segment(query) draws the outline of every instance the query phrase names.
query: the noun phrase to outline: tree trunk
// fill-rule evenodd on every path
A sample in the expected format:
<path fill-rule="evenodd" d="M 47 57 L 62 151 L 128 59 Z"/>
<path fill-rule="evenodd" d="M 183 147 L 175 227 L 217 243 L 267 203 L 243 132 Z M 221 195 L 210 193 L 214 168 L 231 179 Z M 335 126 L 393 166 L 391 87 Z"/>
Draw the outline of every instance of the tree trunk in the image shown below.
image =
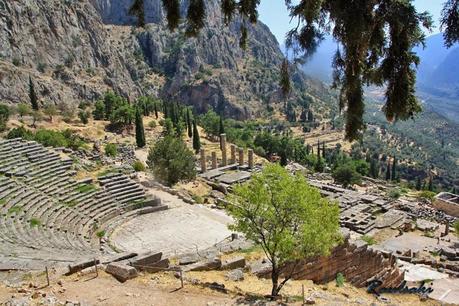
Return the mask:
<path fill-rule="evenodd" d="M 271 298 L 274 299 L 278 296 L 279 290 L 279 272 L 275 264 L 273 263 L 271 279 L 272 277 L 272 289 Z"/>

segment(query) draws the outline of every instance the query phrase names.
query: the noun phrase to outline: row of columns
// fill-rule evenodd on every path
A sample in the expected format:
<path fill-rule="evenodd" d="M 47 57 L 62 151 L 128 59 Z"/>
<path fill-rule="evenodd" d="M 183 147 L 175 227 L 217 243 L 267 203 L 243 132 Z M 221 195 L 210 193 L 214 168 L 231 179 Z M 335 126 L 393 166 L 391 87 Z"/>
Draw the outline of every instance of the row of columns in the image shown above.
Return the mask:
<path fill-rule="evenodd" d="M 244 165 L 244 148 L 237 148 L 234 144 L 230 144 L 230 152 L 231 156 L 228 164 L 236 164 L 236 151 L 238 151 L 238 163 L 240 167 Z M 220 134 L 220 146 L 222 153 L 222 165 L 223 167 L 228 165 L 227 153 L 226 134 Z M 200 154 L 201 168 L 202 172 L 206 172 L 207 168 L 206 153 L 204 149 L 200 149 Z M 248 167 L 253 169 L 254 165 L 254 155 L 252 149 L 248 149 Z M 211 153 L 212 163 L 212 169 L 218 169 L 218 163 L 216 151 Z"/>

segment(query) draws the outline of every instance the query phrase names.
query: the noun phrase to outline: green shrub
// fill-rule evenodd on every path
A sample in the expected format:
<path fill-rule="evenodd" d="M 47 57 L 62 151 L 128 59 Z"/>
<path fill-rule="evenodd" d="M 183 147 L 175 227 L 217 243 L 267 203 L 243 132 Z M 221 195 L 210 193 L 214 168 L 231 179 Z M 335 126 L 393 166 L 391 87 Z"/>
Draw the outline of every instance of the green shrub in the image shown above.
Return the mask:
<path fill-rule="evenodd" d="M 88 193 L 97 189 L 97 187 L 95 185 L 91 184 L 82 184 L 78 186 L 77 185 L 76 191 L 77 191 L 81 193 Z"/>
<path fill-rule="evenodd" d="M 21 126 L 21 127 L 11 129 L 8 133 L 7 136 L 8 139 L 21 138 L 22 138 L 26 140 L 33 140 L 34 136 L 33 132 L 32 132 Z"/>
<path fill-rule="evenodd" d="M 100 230 L 96 232 L 96 236 L 101 239 L 102 238 L 106 235 L 106 231 L 104 230 Z"/>
<path fill-rule="evenodd" d="M 426 191 L 422 191 L 419 193 L 417 195 L 418 198 L 426 199 L 430 201 L 432 201 L 436 194 L 436 193 L 431 191 L 425 190 Z"/>
<path fill-rule="evenodd" d="M 394 189 L 390 189 L 387 193 L 387 196 L 392 199 L 396 199 L 400 198 L 401 194 L 401 193 L 400 189 L 396 188 L 392 188 Z"/>
<path fill-rule="evenodd" d="M 79 118 L 84 125 L 88 124 L 89 120 L 90 113 L 89 112 L 84 110 L 80 110 L 78 114 Z"/>
<path fill-rule="evenodd" d="M 156 128 L 157 124 L 156 120 L 151 120 L 148 124 L 149 127 L 152 128 Z"/>
<path fill-rule="evenodd" d="M 8 214 L 15 214 L 19 213 L 22 209 L 22 208 L 18 206 L 14 206 L 8 209 Z"/>
<path fill-rule="evenodd" d="M 361 241 L 362 240 L 368 244 L 368 245 L 372 245 L 376 244 L 376 240 L 372 237 L 370 236 L 364 235 L 361 237 Z"/>
<path fill-rule="evenodd" d="M 455 235 L 459 237 L 459 220 L 457 220 L 453 223 L 453 227 L 455 231 Z"/>
<path fill-rule="evenodd" d="M 44 73 L 46 71 L 47 65 L 44 63 L 38 63 L 37 66 L 37 70 L 42 73 Z"/>
<path fill-rule="evenodd" d="M 18 66 L 17 67 L 21 65 L 21 60 L 18 58 L 13 58 L 12 62 L 14 66 Z"/>
<path fill-rule="evenodd" d="M 40 220 L 36 218 L 32 218 L 31 220 L 30 218 L 30 226 L 32 227 L 36 227 L 41 225 L 41 221 Z"/>
<path fill-rule="evenodd" d="M 342 273 L 337 273 L 336 278 L 336 285 L 337 287 L 341 287 L 344 286 L 345 279 Z"/>
<path fill-rule="evenodd" d="M 117 145 L 113 143 L 108 143 L 105 147 L 105 153 L 107 156 L 114 157 L 118 154 L 117 147 Z"/>
<path fill-rule="evenodd" d="M 138 172 L 144 172 L 145 170 L 145 165 L 140 161 L 138 160 L 134 162 L 132 166 L 135 171 Z"/>
<path fill-rule="evenodd" d="M 0 131 L 4 131 L 6 129 L 7 123 L 9 119 L 10 114 L 10 110 L 8 106 L 3 104 L 0 104 Z"/>
<path fill-rule="evenodd" d="M 51 130 L 41 129 L 35 133 L 34 140 L 40 143 L 45 146 L 58 147 L 67 147 L 68 145 L 67 139 L 65 137 L 61 132 Z"/>
<path fill-rule="evenodd" d="M 202 204 L 204 203 L 204 199 L 201 196 L 197 195 L 192 195 L 192 199 L 198 204 Z"/>

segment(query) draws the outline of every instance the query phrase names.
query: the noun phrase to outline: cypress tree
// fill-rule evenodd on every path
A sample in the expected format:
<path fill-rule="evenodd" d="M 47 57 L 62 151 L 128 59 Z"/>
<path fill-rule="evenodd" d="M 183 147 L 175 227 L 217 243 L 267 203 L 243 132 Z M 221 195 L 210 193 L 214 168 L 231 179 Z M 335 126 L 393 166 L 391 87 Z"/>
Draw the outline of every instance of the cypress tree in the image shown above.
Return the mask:
<path fill-rule="evenodd" d="M 317 144 L 317 156 L 319 160 L 321 156 L 320 153 L 320 142 L 318 139 Z"/>
<path fill-rule="evenodd" d="M 189 138 L 192 138 L 193 134 L 193 130 L 191 120 L 191 113 L 189 109 L 187 107 L 187 124 L 188 134 Z"/>
<path fill-rule="evenodd" d="M 378 174 L 379 170 L 378 172 L 377 162 L 376 159 L 372 158 L 370 162 L 370 173 L 371 177 L 376 178 L 378 178 L 379 172 Z"/>
<path fill-rule="evenodd" d="M 388 182 L 391 178 L 390 167 L 390 162 L 388 161 L 386 169 L 386 179 Z"/>
<path fill-rule="evenodd" d="M 220 116 L 220 121 L 219 130 L 219 134 L 224 134 L 225 132 L 225 130 L 222 116 Z"/>
<path fill-rule="evenodd" d="M 143 148 L 146 144 L 144 128 L 143 123 L 141 110 L 138 106 L 136 109 L 135 123 L 136 131 L 136 143 L 139 148 Z"/>
<path fill-rule="evenodd" d="M 421 184 L 421 180 L 419 176 L 416 178 L 416 182 L 415 189 L 419 191 L 420 189 L 421 191 L 422 186 Z"/>
<path fill-rule="evenodd" d="M 158 119 L 158 108 L 156 100 L 154 103 L 154 108 L 155 118 Z"/>
<path fill-rule="evenodd" d="M 196 120 L 193 120 L 193 148 L 196 154 L 200 151 L 201 144 L 200 143 L 200 138 L 199 133 L 197 127 Z"/>
<path fill-rule="evenodd" d="M 433 191 L 434 187 L 433 189 L 433 184 L 432 175 L 429 176 L 428 189 L 429 191 Z"/>
<path fill-rule="evenodd" d="M 29 96 L 30 100 L 33 110 L 37 111 L 39 108 L 38 102 L 38 98 L 35 91 L 34 84 L 30 76 L 29 77 Z"/>
<path fill-rule="evenodd" d="M 308 113 L 308 122 L 313 122 L 314 120 L 314 116 L 311 110 L 309 110 Z"/>
<path fill-rule="evenodd" d="M 322 145 L 322 156 L 325 160 L 326 157 L 325 148 L 325 143 L 323 140 Z"/>
<path fill-rule="evenodd" d="M 397 174 L 396 170 L 397 166 L 397 161 L 396 157 L 394 157 L 392 166 L 392 170 L 391 177 L 392 181 L 395 181 L 397 178 Z"/>

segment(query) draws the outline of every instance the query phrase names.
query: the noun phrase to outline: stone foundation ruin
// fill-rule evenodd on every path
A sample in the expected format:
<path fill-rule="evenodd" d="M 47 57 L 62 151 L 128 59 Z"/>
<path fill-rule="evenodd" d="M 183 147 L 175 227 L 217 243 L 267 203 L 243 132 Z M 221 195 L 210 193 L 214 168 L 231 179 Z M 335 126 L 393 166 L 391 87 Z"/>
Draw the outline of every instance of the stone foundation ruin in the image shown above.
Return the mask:
<path fill-rule="evenodd" d="M 326 283 L 335 280 L 338 273 L 342 273 L 346 280 L 357 287 L 365 287 L 372 280 L 380 280 L 382 283 L 382 287 L 396 287 L 404 280 L 404 273 L 398 269 L 395 256 L 371 249 L 365 244 L 358 245 L 351 243 L 346 238 L 344 243 L 334 248 L 329 256 L 318 257 L 289 264 L 283 267 L 281 275 L 290 274 L 293 268 L 293 279 L 300 280 L 310 280 L 320 284 Z M 259 271 L 258 275 L 266 278 L 270 278 L 270 269 Z"/>
<path fill-rule="evenodd" d="M 459 217 L 459 195 L 454 194 L 446 192 L 442 192 L 435 196 L 435 198 L 433 202 L 433 206 L 438 209 L 443 211 L 448 214 L 457 217 Z"/>

